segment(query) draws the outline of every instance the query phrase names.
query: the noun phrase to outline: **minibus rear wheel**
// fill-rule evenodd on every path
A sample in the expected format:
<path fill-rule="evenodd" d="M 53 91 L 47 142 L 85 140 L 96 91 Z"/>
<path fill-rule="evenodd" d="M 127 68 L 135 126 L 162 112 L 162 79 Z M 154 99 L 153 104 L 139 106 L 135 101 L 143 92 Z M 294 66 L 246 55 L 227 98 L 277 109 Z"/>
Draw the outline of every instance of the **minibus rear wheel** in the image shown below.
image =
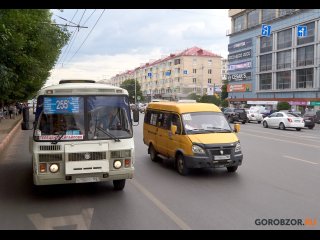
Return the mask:
<path fill-rule="evenodd" d="M 149 151 L 150 155 L 150 159 L 154 162 L 157 162 L 158 158 L 157 154 L 158 154 L 155 149 L 153 145 L 151 144 L 150 143 Z"/>
<path fill-rule="evenodd" d="M 122 179 L 120 180 L 113 180 L 114 190 L 123 190 L 125 186 L 126 180 L 127 179 Z"/>

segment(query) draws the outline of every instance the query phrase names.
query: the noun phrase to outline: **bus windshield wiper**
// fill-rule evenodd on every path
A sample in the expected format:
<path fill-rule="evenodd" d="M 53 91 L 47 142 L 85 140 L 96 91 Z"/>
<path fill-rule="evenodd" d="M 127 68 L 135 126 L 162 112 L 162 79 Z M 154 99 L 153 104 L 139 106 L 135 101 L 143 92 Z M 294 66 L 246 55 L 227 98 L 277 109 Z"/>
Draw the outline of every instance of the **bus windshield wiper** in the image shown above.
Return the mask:
<path fill-rule="evenodd" d="M 64 136 L 66 135 L 66 131 L 63 131 L 59 132 L 57 136 L 51 143 L 52 144 L 57 144 L 63 137 Z"/>
<path fill-rule="evenodd" d="M 229 129 L 220 128 L 214 127 L 208 127 L 206 128 L 211 129 L 216 132 L 233 132 Z"/>
<path fill-rule="evenodd" d="M 96 126 L 96 130 L 97 129 L 102 132 L 109 136 L 110 137 L 116 142 L 120 142 L 120 139 L 115 136 L 103 128 L 102 128 L 98 126 Z"/>

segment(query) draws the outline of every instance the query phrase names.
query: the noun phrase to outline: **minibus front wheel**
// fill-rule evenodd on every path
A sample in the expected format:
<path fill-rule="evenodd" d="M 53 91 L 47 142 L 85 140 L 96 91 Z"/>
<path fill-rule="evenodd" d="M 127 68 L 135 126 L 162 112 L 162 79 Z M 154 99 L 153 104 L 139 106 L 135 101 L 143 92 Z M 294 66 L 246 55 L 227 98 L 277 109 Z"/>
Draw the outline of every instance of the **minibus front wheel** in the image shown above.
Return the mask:
<path fill-rule="evenodd" d="M 189 172 L 189 168 L 187 168 L 184 156 L 182 154 L 178 154 L 176 158 L 176 164 L 177 170 L 180 175 L 186 176 Z"/>
<path fill-rule="evenodd" d="M 158 154 L 155 149 L 153 145 L 151 143 L 149 147 L 150 158 L 153 162 L 157 162 L 158 158 L 157 154 Z"/>

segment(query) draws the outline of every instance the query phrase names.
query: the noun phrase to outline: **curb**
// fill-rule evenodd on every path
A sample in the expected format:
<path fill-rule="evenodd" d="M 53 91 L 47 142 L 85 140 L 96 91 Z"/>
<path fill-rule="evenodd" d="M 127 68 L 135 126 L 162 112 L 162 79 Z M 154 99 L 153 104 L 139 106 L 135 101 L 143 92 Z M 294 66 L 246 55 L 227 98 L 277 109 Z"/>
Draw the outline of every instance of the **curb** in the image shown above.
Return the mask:
<path fill-rule="evenodd" d="M 5 147 L 10 141 L 16 132 L 19 128 L 21 124 L 22 120 L 21 118 L 17 123 L 15 127 L 10 131 L 0 144 L 0 153 L 2 152 Z"/>

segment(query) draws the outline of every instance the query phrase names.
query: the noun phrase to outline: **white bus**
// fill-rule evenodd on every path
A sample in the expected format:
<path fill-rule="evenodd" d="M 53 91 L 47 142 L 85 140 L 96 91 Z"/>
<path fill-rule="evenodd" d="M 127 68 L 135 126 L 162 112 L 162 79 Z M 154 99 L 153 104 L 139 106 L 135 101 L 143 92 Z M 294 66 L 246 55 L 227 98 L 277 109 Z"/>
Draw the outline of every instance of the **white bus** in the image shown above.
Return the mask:
<path fill-rule="evenodd" d="M 37 106 L 35 114 L 35 120 L 32 127 L 29 123 L 28 109 L 24 108 L 22 125 L 23 130 L 33 129 L 33 135 L 30 139 L 29 150 L 32 154 L 33 170 L 33 184 L 42 185 L 112 181 L 115 191 L 124 189 L 126 179 L 133 179 L 134 167 L 134 144 L 131 113 L 128 94 L 127 90 L 118 87 L 96 83 L 91 80 L 79 80 L 75 82 L 63 80 L 60 84 L 44 88 L 39 91 L 37 98 Z M 134 123 L 139 121 L 139 112 L 134 110 L 133 115 Z"/>

